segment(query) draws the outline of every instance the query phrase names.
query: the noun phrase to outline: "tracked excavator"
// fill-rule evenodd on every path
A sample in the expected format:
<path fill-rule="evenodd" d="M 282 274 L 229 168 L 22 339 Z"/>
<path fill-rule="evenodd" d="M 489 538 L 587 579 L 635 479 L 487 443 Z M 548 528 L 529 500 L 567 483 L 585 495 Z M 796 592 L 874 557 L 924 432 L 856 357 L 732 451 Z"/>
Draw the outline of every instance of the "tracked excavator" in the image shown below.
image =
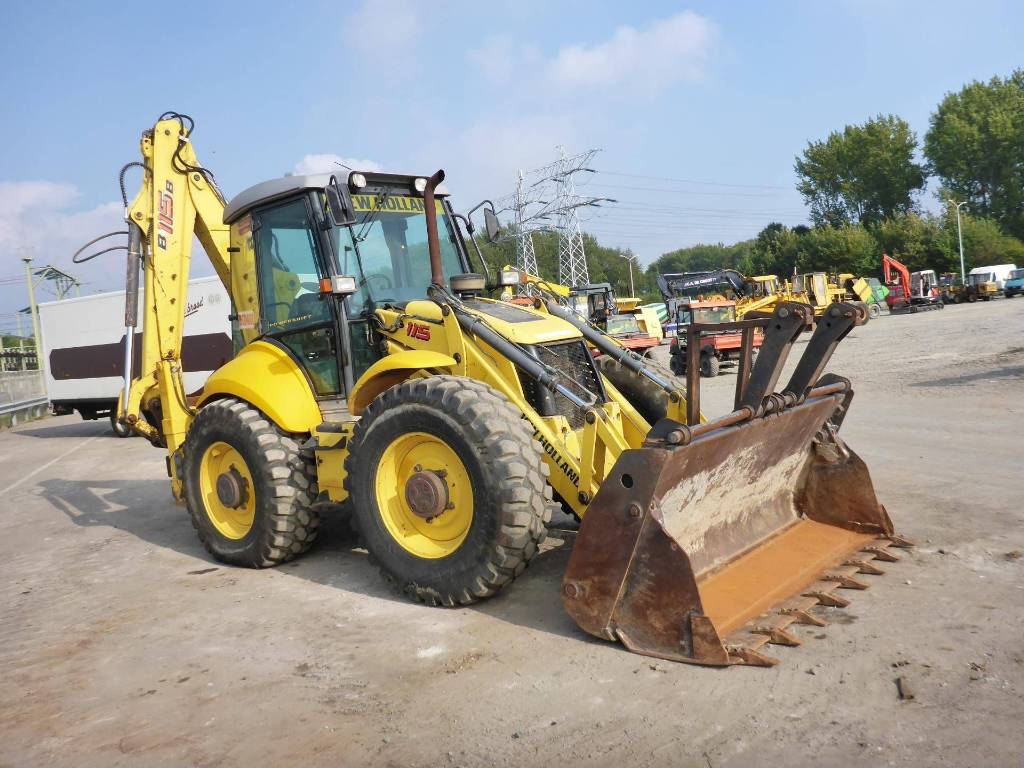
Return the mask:
<path fill-rule="evenodd" d="M 142 185 L 126 209 L 129 223 L 124 390 L 118 418 L 165 451 L 172 493 L 186 505 L 201 541 L 216 559 L 236 566 L 271 567 L 301 554 L 314 542 L 321 514 L 349 514 L 385 578 L 412 599 L 446 607 L 469 604 L 506 588 L 538 553 L 551 513 L 560 505 L 582 518 L 561 587 L 565 608 L 582 629 L 644 655 L 715 666 L 774 664 L 764 644 L 796 645 L 792 624 L 824 624 L 823 606 L 846 605 L 842 590 L 858 589 L 905 545 L 875 494 L 866 466 L 838 435 L 854 394 L 848 380 L 822 372 L 837 342 L 864 318 L 857 306 L 836 303 L 819 323 L 786 385 L 778 385 L 787 354 L 811 321 L 807 305 L 781 304 L 763 324 L 765 343 L 729 414 L 709 420 L 695 413 L 674 379 L 608 339 L 541 289 L 526 308 L 487 298 L 488 278 L 472 271 L 470 248 L 439 171 L 430 176 L 351 171 L 272 178 L 226 201 L 194 152 L 191 119 L 169 112 L 141 136 Z M 192 238 L 197 237 L 232 297 L 237 353 L 192 396 L 182 386 L 180 356 Z M 131 366 L 138 290 L 143 291 L 141 363 L 137 376 Z M 498 230 L 493 210 L 484 208 L 487 231 Z M 587 351 L 588 343 L 605 352 L 596 360 Z"/>

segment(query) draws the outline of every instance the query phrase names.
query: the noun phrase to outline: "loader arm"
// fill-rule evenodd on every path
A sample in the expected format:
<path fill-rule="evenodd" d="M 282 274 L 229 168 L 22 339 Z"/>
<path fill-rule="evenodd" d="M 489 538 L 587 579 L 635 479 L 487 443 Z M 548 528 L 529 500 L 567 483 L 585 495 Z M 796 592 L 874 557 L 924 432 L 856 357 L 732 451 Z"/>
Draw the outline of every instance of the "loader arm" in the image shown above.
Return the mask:
<path fill-rule="evenodd" d="M 142 186 L 126 213 L 129 224 L 129 246 L 126 300 L 125 385 L 121 400 L 119 419 L 156 444 L 166 446 L 171 457 L 172 486 L 176 497 L 180 497 L 181 487 L 174 458 L 183 441 L 193 414 L 182 379 L 181 355 L 193 239 L 197 237 L 224 286 L 230 291 L 228 229 L 223 223 L 224 200 L 210 173 L 199 165 L 189 139 L 191 121 L 182 116 L 166 115 L 141 137 L 140 146 L 145 171 Z M 138 369 L 132 367 L 140 266 L 143 274 L 142 340 Z M 141 417 L 144 411 L 152 415 L 158 427 Z"/>

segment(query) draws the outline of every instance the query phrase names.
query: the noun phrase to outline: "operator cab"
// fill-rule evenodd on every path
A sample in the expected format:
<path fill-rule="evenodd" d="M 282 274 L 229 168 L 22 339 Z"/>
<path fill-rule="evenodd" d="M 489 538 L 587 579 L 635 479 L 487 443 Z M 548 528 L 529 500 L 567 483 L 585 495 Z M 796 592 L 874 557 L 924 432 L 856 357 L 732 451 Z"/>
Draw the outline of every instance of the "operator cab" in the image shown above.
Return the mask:
<path fill-rule="evenodd" d="M 610 283 L 598 283 L 578 286 L 571 289 L 569 300 L 576 312 L 591 322 L 599 324 L 618 312 L 612 288 Z"/>
<path fill-rule="evenodd" d="M 425 177 L 340 171 L 336 174 L 289 176 L 261 183 L 239 194 L 225 208 L 224 223 L 230 226 L 231 283 L 236 343 L 240 347 L 260 339 L 284 348 L 303 368 L 318 398 L 344 397 L 358 377 L 381 356 L 373 342 L 370 324 L 374 308 L 386 305 L 404 307 L 409 301 L 426 299 L 431 277 L 424 198 Z M 444 279 L 465 279 L 470 264 L 442 184 L 435 189 L 436 218 Z"/>

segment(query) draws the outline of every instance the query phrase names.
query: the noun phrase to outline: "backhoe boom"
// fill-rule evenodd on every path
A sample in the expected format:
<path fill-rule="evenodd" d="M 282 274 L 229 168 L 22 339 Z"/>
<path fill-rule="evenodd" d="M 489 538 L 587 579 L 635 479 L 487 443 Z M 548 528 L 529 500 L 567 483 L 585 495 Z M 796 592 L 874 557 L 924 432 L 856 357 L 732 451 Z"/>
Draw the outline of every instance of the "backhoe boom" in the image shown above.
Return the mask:
<path fill-rule="evenodd" d="M 224 201 L 209 172 L 199 165 L 189 140 L 192 124 L 188 117 L 168 114 L 142 135 L 140 146 L 145 171 L 142 187 L 126 212 L 129 228 L 128 274 L 126 295 L 125 386 L 119 418 L 152 441 L 166 446 L 171 456 L 172 484 L 176 498 L 181 496 L 181 486 L 174 458 L 185 437 L 192 415 L 182 377 L 181 354 L 193 238 L 197 237 L 222 282 L 230 291 L 228 239 L 228 227 L 223 224 Z M 138 284 L 138 268 L 143 267 L 142 336 L 140 364 L 136 372 L 132 370 Z M 156 426 L 142 417 L 148 411 Z"/>

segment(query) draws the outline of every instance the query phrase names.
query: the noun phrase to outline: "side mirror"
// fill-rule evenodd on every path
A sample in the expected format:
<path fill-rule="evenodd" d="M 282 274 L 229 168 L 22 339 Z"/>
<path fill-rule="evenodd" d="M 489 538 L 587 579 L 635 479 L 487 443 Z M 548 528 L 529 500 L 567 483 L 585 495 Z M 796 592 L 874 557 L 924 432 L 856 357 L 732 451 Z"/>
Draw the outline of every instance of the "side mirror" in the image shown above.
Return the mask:
<path fill-rule="evenodd" d="M 472 222 L 472 215 L 483 207 L 484 212 L 485 226 L 485 231 L 488 241 L 493 242 L 497 239 L 501 227 L 492 201 L 485 199 L 472 209 L 466 214 L 467 226 L 470 234 L 474 233 L 475 227 Z"/>
<path fill-rule="evenodd" d="M 500 232 L 501 226 L 496 213 L 494 212 L 493 208 L 488 207 L 484 209 L 484 220 L 487 239 L 492 242 L 497 239 Z"/>
<path fill-rule="evenodd" d="M 356 223 L 354 207 L 349 189 L 340 185 L 336 178 L 332 176 L 325 190 L 328 211 L 332 222 L 335 226 L 346 226 Z"/>

